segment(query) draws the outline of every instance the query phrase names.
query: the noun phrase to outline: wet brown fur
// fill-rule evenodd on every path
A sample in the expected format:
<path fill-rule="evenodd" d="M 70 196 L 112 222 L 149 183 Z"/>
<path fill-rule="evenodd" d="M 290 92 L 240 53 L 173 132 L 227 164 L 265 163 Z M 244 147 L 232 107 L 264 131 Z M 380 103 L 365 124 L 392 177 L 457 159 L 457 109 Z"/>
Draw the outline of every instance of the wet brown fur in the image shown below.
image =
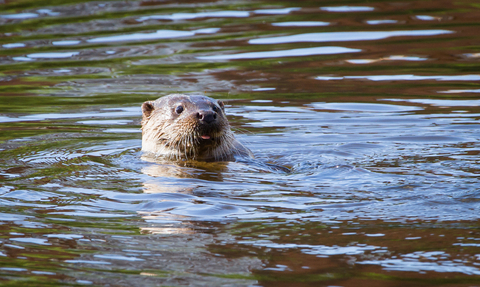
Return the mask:
<path fill-rule="evenodd" d="M 253 153 L 235 139 L 225 114 L 223 102 L 201 95 L 172 94 L 153 101 L 148 101 L 142 104 L 142 151 L 152 153 L 156 156 L 160 156 L 172 160 L 186 160 L 225 161 L 234 160 L 234 155 L 253 157 Z M 200 118 L 199 114 L 208 114 L 216 118 L 209 123 Z M 180 106 L 184 109 L 180 114 L 175 111 Z M 202 135 L 209 135 L 211 139 L 202 139 Z"/>

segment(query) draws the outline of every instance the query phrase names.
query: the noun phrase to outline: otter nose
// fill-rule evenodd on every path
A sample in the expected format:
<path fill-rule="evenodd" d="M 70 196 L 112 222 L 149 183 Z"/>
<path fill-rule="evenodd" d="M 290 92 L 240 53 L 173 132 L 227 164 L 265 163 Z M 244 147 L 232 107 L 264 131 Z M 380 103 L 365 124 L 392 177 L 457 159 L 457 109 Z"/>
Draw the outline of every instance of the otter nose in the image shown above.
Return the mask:
<path fill-rule="evenodd" d="M 209 124 L 216 120 L 217 116 L 217 115 L 215 112 L 211 111 L 202 111 L 197 113 L 197 116 L 199 120 L 204 122 L 208 124 Z"/>

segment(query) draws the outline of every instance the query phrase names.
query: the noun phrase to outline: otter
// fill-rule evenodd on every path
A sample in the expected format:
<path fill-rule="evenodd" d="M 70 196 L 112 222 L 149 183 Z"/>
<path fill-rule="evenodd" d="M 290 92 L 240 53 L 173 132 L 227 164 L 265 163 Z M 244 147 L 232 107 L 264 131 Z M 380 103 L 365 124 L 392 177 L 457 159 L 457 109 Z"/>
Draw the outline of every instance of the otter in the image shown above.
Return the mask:
<path fill-rule="evenodd" d="M 158 157 L 163 157 L 169 160 L 225 161 L 233 161 L 238 156 L 253 158 L 252 152 L 238 141 L 231 130 L 226 116 L 223 102 L 203 95 L 170 94 L 153 101 L 147 101 L 142 104 L 142 151 L 150 153 Z"/>

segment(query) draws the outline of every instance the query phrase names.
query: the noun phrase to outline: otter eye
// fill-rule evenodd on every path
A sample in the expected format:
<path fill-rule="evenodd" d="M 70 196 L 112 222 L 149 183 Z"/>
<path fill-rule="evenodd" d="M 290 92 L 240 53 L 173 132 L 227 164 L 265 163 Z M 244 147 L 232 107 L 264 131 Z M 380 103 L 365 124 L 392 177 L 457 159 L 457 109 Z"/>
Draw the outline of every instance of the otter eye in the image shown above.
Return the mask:
<path fill-rule="evenodd" d="M 183 111 L 184 110 L 183 106 L 180 105 L 176 107 L 175 111 L 177 114 L 181 114 Z"/>
<path fill-rule="evenodd" d="M 217 106 L 214 105 L 212 108 L 212 109 L 214 112 L 218 112 L 218 110 Z"/>

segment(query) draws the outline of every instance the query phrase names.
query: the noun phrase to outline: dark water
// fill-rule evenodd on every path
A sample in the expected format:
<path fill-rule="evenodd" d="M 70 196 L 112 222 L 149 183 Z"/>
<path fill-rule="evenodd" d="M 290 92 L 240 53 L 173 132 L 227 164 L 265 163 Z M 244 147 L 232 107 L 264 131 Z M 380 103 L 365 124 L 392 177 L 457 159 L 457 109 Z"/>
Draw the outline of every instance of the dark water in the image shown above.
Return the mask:
<path fill-rule="evenodd" d="M 283 1 L 182 1 L 37 1 L 19 0 L 0 3 L 0 284 L 7 286 L 345 286 L 480 286 L 480 36 L 480 7 L 477 1 Z M 149 162 L 140 159 L 140 103 L 176 92 L 201 93 L 226 101 L 230 121 L 238 138 L 252 150 L 259 161 L 290 167 L 291 173 L 274 172 L 262 166 L 237 162 L 184 165 Z"/>

